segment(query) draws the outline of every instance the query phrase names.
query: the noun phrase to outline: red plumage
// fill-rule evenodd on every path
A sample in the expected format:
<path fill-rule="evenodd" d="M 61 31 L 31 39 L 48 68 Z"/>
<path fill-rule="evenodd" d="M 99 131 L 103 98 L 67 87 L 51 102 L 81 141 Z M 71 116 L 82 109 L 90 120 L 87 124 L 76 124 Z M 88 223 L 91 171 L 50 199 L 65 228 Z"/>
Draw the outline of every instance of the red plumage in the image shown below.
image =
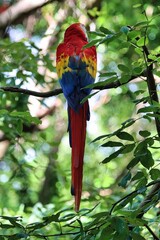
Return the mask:
<path fill-rule="evenodd" d="M 84 104 L 81 104 L 82 99 L 88 95 L 92 90 L 89 88 L 83 88 L 86 86 L 93 83 L 95 78 L 96 72 L 96 51 L 95 47 L 92 47 L 85 49 L 82 48 L 88 43 L 87 38 L 84 26 L 79 23 L 75 23 L 70 26 L 66 31 L 64 37 L 64 42 L 59 45 L 57 49 L 57 55 L 56 59 L 57 65 L 57 73 L 59 77 L 59 80 L 68 104 L 68 113 L 69 123 L 68 127 L 70 139 L 70 145 L 72 148 L 72 168 L 71 192 L 75 197 L 75 210 L 79 211 L 82 189 L 83 167 L 83 162 L 85 145 L 86 131 L 87 120 L 89 120 L 89 105 L 87 100 Z"/>
<path fill-rule="evenodd" d="M 72 153 L 72 179 L 71 192 L 75 197 L 75 211 L 78 211 L 79 209 L 82 191 L 83 168 L 83 161 L 85 145 L 86 131 L 86 125 L 88 110 L 88 100 L 87 102 L 83 104 L 78 113 L 71 109 L 73 108 L 69 108 L 70 119 L 71 129 L 71 135 Z M 72 144 L 73 141 L 74 144 Z"/>

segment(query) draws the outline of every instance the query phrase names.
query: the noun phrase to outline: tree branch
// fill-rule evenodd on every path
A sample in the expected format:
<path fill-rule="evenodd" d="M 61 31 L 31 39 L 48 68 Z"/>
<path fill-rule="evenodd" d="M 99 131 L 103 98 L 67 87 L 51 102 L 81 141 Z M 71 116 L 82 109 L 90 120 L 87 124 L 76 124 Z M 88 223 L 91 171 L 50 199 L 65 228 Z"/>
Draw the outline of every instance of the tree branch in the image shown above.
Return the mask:
<path fill-rule="evenodd" d="M 143 49 L 144 53 L 146 62 L 147 69 L 146 70 L 147 72 L 146 73 L 148 89 L 150 97 L 150 98 L 152 105 L 155 102 L 159 103 L 159 102 L 156 86 L 154 77 L 153 72 L 153 62 L 150 61 L 153 61 L 148 58 L 149 54 L 149 52 L 146 46 L 144 44 Z M 160 138 L 160 122 L 159 118 L 155 117 L 155 121 L 158 135 Z M 157 113 L 156 111 L 155 113 L 159 115 L 158 111 Z M 147 63 L 151 63 L 149 65 L 149 67 Z"/>
<path fill-rule="evenodd" d="M 159 240 L 159 239 L 156 235 L 148 225 L 145 225 L 145 226 L 147 229 L 151 234 L 152 235 L 154 240 Z"/>
<path fill-rule="evenodd" d="M 60 94 L 61 92 L 62 94 L 62 89 L 56 89 L 52 91 L 44 92 L 38 92 L 34 91 L 21 88 L 13 87 L 0 87 L 0 90 L 2 90 L 6 92 L 13 92 L 22 93 L 27 95 L 31 95 L 33 96 L 45 98 L 55 96 Z"/>
<path fill-rule="evenodd" d="M 29 0 L 22 0 L 20 1 L 19 1 L 15 4 L 14 4 L 1 14 L 0 15 L 0 29 L 3 29 L 14 22 L 16 20 L 21 17 L 26 17 L 26 14 L 30 14 L 32 11 L 42 7 L 43 6 L 51 2 L 53 2 L 53 0 L 35 0 L 37 1 Z"/>
<path fill-rule="evenodd" d="M 139 192 L 140 189 L 137 189 L 132 192 L 128 194 L 113 204 L 110 210 L 109 214 L 112 215 L 112 213 L 115 207 L 124 200 L 131 196 L 135 194 L 138 194 L 136 195 L 140 194 L 140 190 Z M 160 184 L 160 180 L 155 180 L 157 181 L 153 181 L 149 183 L 145 186 L 147 188 L 151 186 L 153 186 L 152 190 L 154 187 L 154 191 L 155 193 L 155 189 L 157 192 L 157 188 L 156 188 L 157 184 Z M 143 204 L 141 204 L 139 209 L 143 208 L 141 207 L 148 203 L 148 198 L 149 198 L 150 202 L 151 200 L 151 191 L 148 195 L 148 197 L 147 199 L 146 197 L 145 200 L 144 199 Z M 143 213 L 141 213 L 136 217 L 140 218 L 145 214 Z M 145 203 L 144 202 L 145 201 Z"/>
<path fill-rule="evenodd" d="M 13 92 L 22 93 L 27 95 L 31 95 L 33 96 L 45 98 L 59 95 L 59 94 L 63 93 L 62 89 L 56 89 L 51 91 L 45 92 L 38 92 L 34 91 L 21 88 L 14 87 L 10 87 L 4 86 L 6 87 L 0 87 L 0 90 L 2 90 L 6 92 Z M 104 90 L 108 89 L 115 88 L 122 86 L 123 85 L 127 83 L 124 83 L 119 83 L 121 82 L 117 80 L 117 81 L 110 83 L 109 83 L 104 86 L 102 86 L 94 87 L 93 90 Z M 140 76 L 133 76 L 128 80 L 127 84 L 129 82 Z"/>
<path fill-rule="evenodd" d="M 148 58 L 149 54 L 148 48 L 147 48 L 145 44 L 142 48 L 143 48 L 144 57 L 146 65 L 146 76 L 147 80 L 148 90 L 150 97 L 151 104 L 153 104 L 155 102 L 159 103 L 159 101 L 156 86 L 154 77 L 153 72 L 153 62 Z M 139 208 L 139 210 L 143 208 L 149 201 L 150 203 L 157 192 L 160 188 L 160 181 L 158 180 L 157 180 L 155 185 L 153 186 L 148 194 L 140 205 Z M 159 118 L 155 117 L 155 122 L 158 135 L 160 138 L 160 122 Z M 140 218 L 142 218 L 145 213 L 144 211 L 143 211 L 139 213 L 137 217 Z M 156 240 L 159 239 L 155 237 L 157 237 L 156 234 L 154 239 Z M 159 112 L 154 112 L 154 113 L 159 115 Z M 134 228 L 132 227 L 129 229 L 131 230 Z M 152 235 L 154 234 L 152 233 L 151 233 Z"/>

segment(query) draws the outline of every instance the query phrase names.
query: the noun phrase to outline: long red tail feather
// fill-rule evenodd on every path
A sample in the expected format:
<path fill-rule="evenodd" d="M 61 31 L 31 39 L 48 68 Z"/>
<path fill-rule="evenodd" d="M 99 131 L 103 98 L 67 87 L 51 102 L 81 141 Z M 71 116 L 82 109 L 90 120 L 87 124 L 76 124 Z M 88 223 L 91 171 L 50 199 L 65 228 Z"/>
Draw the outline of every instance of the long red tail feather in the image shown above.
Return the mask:
<path fill-rule="evenodd" d="M 72 173 L 71 188 L 71 192 L 75 197 L 75 211 L 79 211 L 80 204 L 82 191 L 83 168 L 83 163 L 85 144 L 86 133 L 87 117 L 89 112 L 89 108 L 88 101 L 82 105 L 78 112 L 76 112 L 73 109 L 69 108 L 70 120 L 70 132 L 72 151 L 72 168 L 71 166 Z"/>

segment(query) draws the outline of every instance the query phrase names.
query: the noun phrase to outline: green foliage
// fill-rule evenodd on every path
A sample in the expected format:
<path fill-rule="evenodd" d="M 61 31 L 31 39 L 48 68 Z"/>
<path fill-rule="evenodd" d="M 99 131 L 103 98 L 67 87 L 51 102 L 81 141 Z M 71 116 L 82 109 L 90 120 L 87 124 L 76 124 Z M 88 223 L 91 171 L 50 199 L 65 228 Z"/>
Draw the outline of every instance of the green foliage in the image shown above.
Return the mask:
<path fill-rule="evenodd" d="M 109 2 L 103 0 L 99 6 L 88 7 L 86 1 L 77 1 L 74 14 L 70 14 L 73 10 L 64 2 L 55 2 L 43 7 L 40 15 L 32 30 L 32 39 L 23 38 L 17 41 L 12 40 L 8 37 L 0 39 L 0 56 L 1 62 L 0 87 L 8 86 L 40 91 L 49 91 L 59 87 L 55 71 L 55 50 L 62 38 L 63 32 L 68 25 L 80 19 L 79 12 L 97 28 L 89 33 L 90 41 L 84 48 L 97 45 L 99 66 L 98 79 L 94 84 L 87 86 L 97 89 L 91 95 L 84 99 L 82 103 L 89 98 L 95 105 L 91 110 L 91 118 L 87 135 L 84 165 L 83 190 L 81 208 L 77 214 L 73 209 L 74 201 L 70 195 L 70 151 L 68 142 L 66 110 L 62 107 L 64 98 L 59 95 L 50 99 L 37 99 L 24 94 L 8 92 L 0 90 L 0 187 L 0 216 L 0 239 L 66 239 L 134 240 L 153 239 L 153 233 L 158 237 L 157 223 L 159 222 L 158 203 L 160 196 L 159 188 L 152 192 L 160 182 L 159 153 L 160 132 L 156 124 L 160 122 L 159 104 L 153 97 L 157 90 L 151 91 L 147 76 L 149 68 L 153 77 L 160 76 L 159 65 L 159 34 L 159 1 L 153 3 L 149 1 L 141 2 L 137 0 L 133 3 L 124 0 L 122 5 L 119 0 Z M 57 23 L 53 44 L 44 55 L 38 44 L 52 18 L 57 22 L 59 11 L 63 11 L 63 7 L 66 11 L 66 19 Z M 27 31 L 25 24 L 15 27 L 20 31 Z"/>

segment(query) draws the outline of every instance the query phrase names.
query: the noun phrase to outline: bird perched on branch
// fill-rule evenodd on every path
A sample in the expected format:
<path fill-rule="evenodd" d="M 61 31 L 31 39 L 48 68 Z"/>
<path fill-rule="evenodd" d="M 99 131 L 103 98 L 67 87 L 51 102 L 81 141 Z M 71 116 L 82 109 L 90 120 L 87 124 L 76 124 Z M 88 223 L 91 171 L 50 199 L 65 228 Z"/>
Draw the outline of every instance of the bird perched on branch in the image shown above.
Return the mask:
<path fill-rule="evenodd" d="M 57 72 L 59 79 L 63 92 L 68 104 L 68 123 L 69 139 L 70 145 L 72 149 L 72 164 L 71 169 L 72 173 L 71 186 L 71 192 L 75 199 L 75 211 L 79 212 L 82 190 L 83 166 L 84 151 L 85 147 L 86 129 L 86 123 L 90 118 L 90 113 L 88 99 L 82 104 L 82 100 L 91 93 L 91 88 L 85 88 L 88 84 L 93 84 L 96 76 L 97 61 L 96 50 L 95 46 L 84 48 L 88 41 L 86 30 L 84 26 L 80 23 L 73 23 L 65 32 L 64 37 L 64 41 L 58 46 L 56 56 L 56 64 Z"/>

